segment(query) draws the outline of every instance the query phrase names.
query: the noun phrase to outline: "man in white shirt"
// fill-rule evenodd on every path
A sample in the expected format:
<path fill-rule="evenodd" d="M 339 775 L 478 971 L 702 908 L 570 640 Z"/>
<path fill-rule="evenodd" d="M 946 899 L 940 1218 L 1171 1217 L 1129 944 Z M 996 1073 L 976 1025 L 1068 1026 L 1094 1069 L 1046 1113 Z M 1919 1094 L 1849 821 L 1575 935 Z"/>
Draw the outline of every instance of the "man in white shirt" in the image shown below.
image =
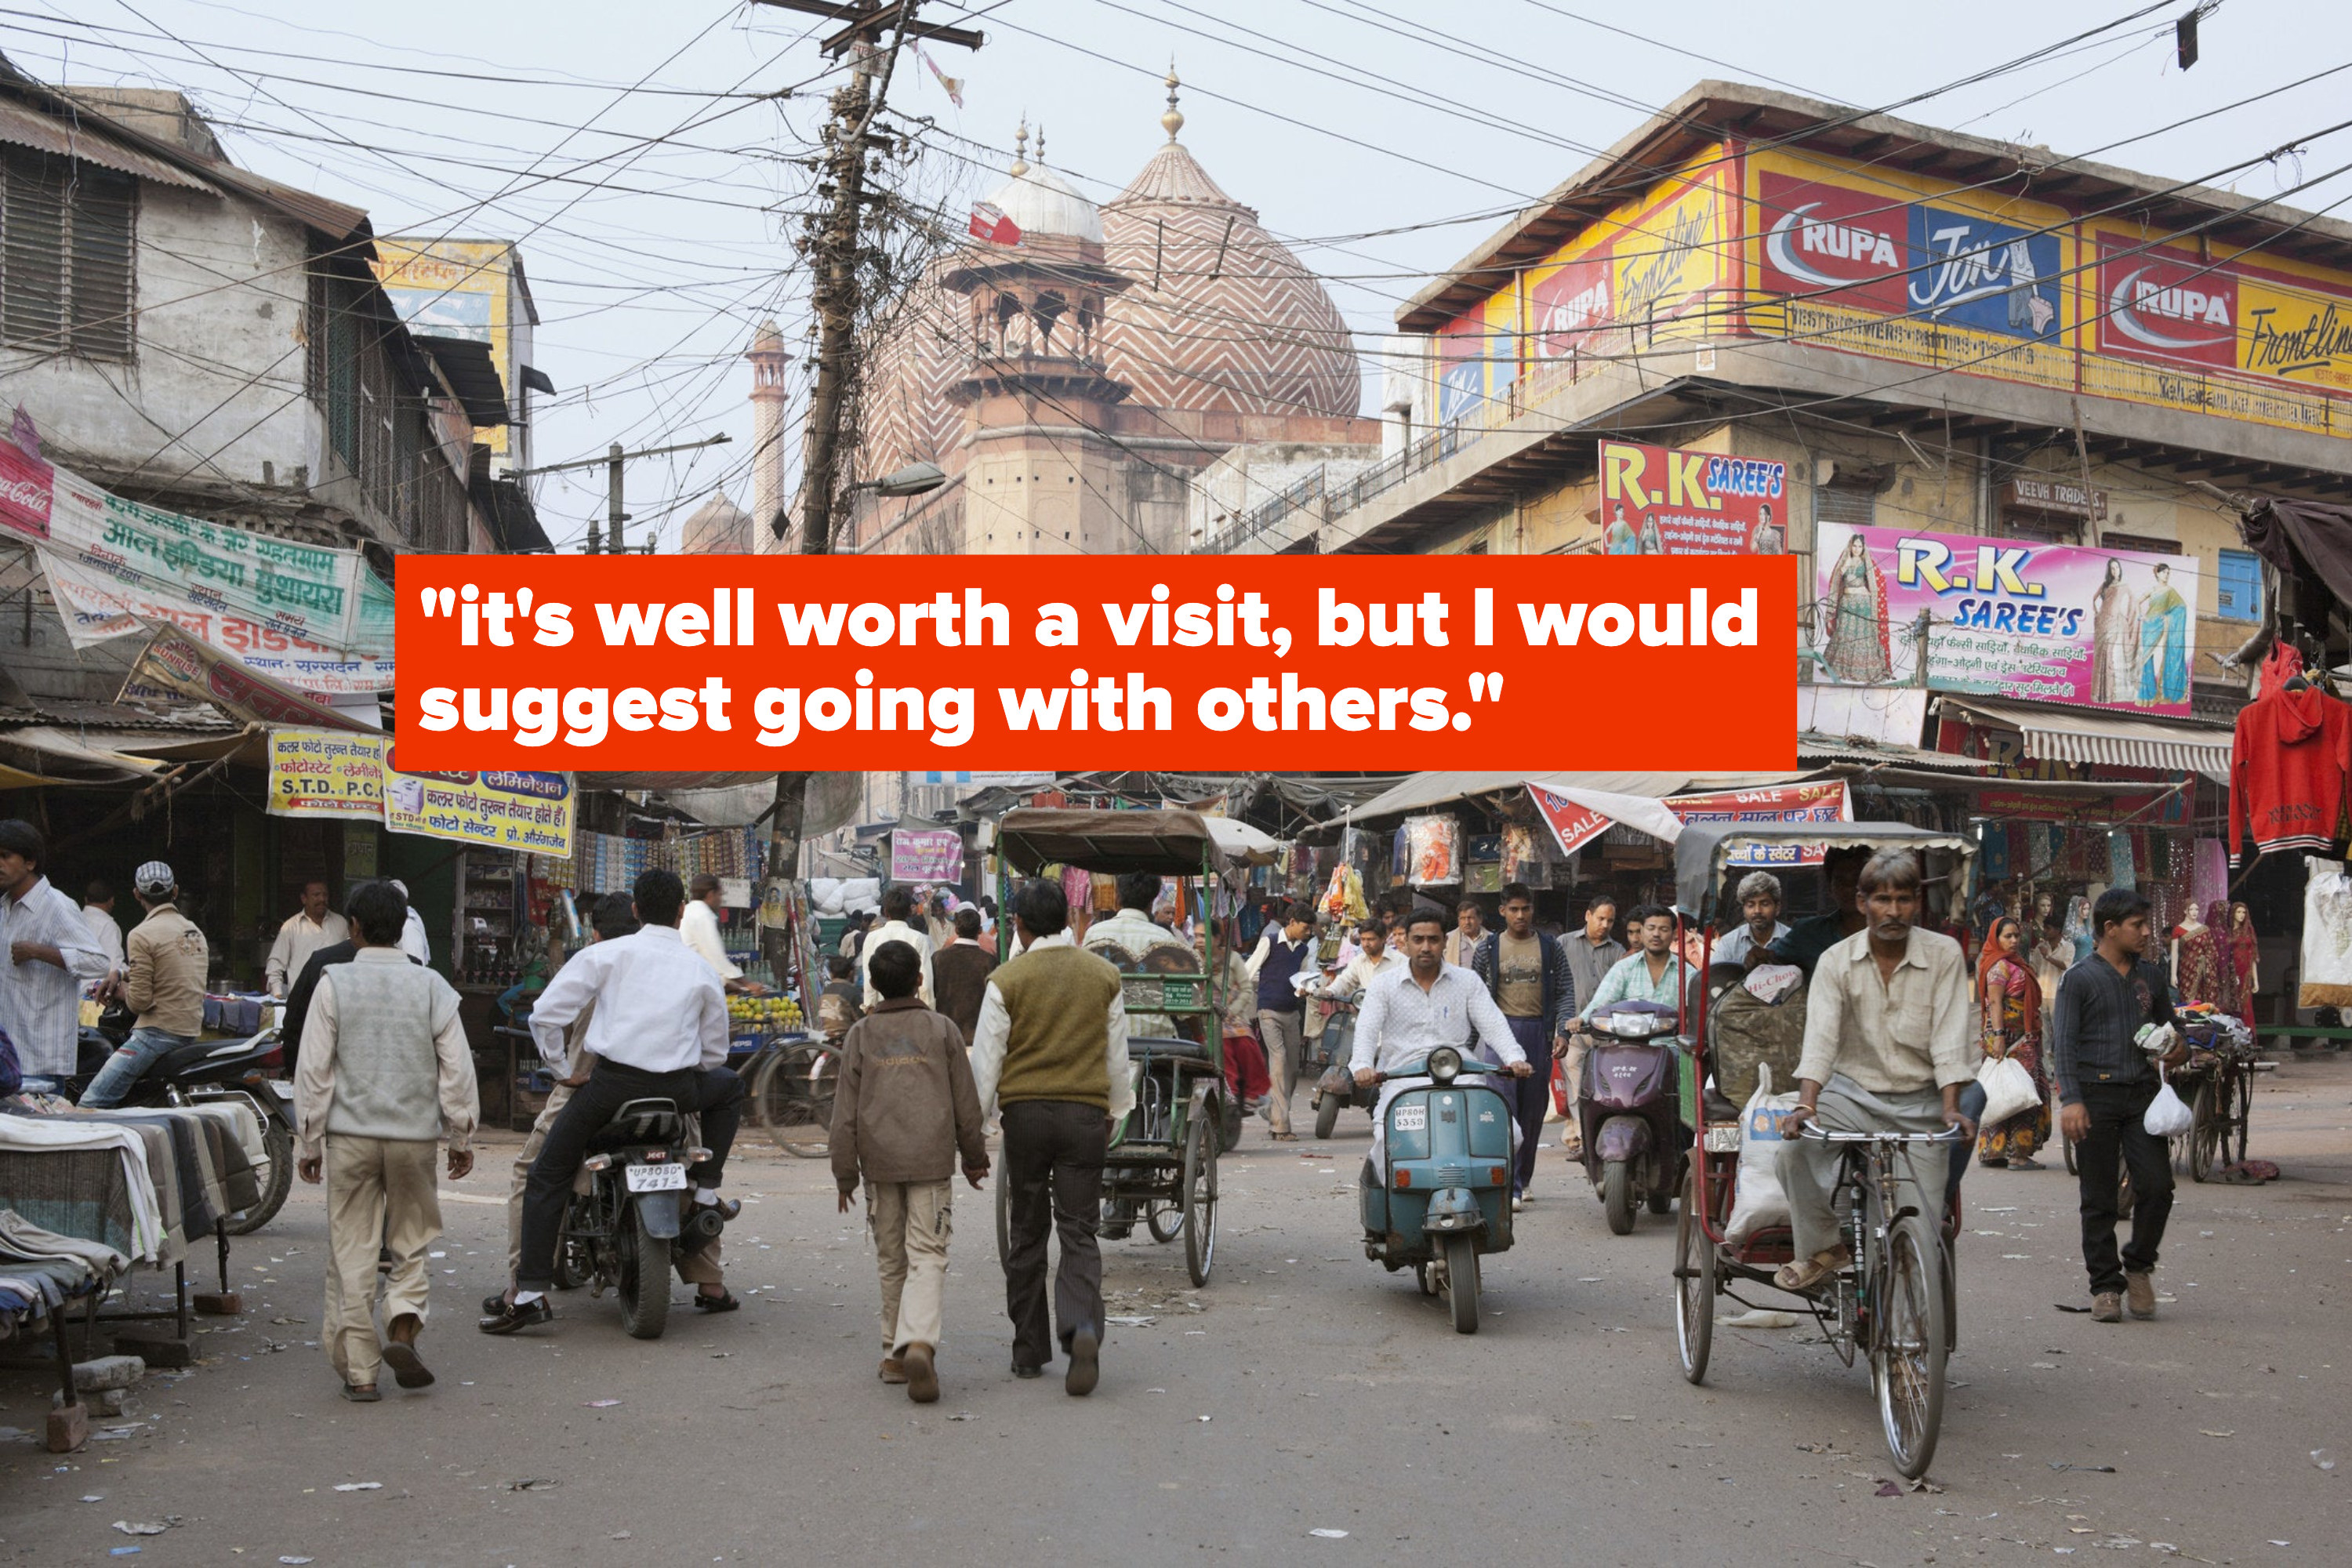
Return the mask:
<path fill-rule="evenodd" d="M 877 951 L 885 942 L 900 940 L 915 949 L 920 960 L 920 981 L 917 992 L 926 1007 L 935 1005 L 930 961 L 934 949 L 925 923 L 915 914 L 913 887 L 908 884 L 895 884 L 882 894 L 882 922 L 866 932 L 858 958 L 858 974 L 862 991 L 862 1005 L 870 1012 L 881 998 L 866 976 L 865 955 Z"/>
<path fill-rule="evenodd" d="M 388 883 L 402 898 L 407 906 L 398 945 L 399 950 L 421 966 L 430 967 L 431 952 L 428 933 L 404 881 L 392 878 Z M 299 965 L 294 972 L 299 977 Z"/>
<path fill-rule="evenodd" d="M 1713 947 L 1711 963 L 1747 964 L 1751 952 L 1770 947 L 1790 934 L 1790 928 L 1778 919 L 1783 893 L 1778 877 L 1759 869 L 1743 878 L 1737 889 L 1745 922 L 1726 935 Z"/>
<path fill-rule="evenodd" d="M 78 1068 L 80 985 L 107 976 L 109 960 L 96 946 L 75 902 L 44 878 L 46 846 L 37 828 L 21 819 L 0 820 L 0 1024 L 16 1044 L 26 1089 L 51 1092 Z"/>
<path fill-rule="evenodd" d="M 541 994 L 529 1020 L 543 1061 L 560 1069 L 567 1057 L 566 1027 L 593 1002 L 583 1045 L 595 1065 L 552 1125 L 526 1186 L 521 1253 L 512 1300 L 477 1325 L 486 1333 L 507 1334 L 552 1319 L 547 1300 L 564 1213 L 589 1141 L 626 1101 L 642 1098 L 669 1099 L 682 1111 L 698 1113 L 710 1160 L 689 1168 L 695 1205 L 717 1205 L 730 1219 L 740 1205 L 719 1200 L 718 1190 L 739 1122 L 743 1086 L 727 1067 L 728 1014 L 719 977 L 679 939 L 686 889 L 675 872 L 653 868 L 636 878 L 632 898 L 642 929 L 626 937 L 596 942 L 572 956 Z"/>
<path fill-rule="evenodd" d="M 740 970 L 727 956 L 717 914 L 722 901 L 719 878 L 706 873 L 697 875 L 688 888 L 688 898 L 679 927 L 680 938 L 688 949 L 702 959 L 720 978 L 726 994 L 747 994 L 760 988 L 743 978 Z"/>
<path fill-rule="evenodd" d="M 94 879 L 88 885 L 80 912 L 97 947 L 108 959 L 110 965 L 109 983 L 120 977 L 126 965 L 126 949 L 122 929 L 114 917 L 115 896 L 109 883 Z"/>
<path fill-rule="evenodd" d="M 268 959 L 265 974 L 270 994 L 282 1000 L 311 954 L 319 949 L 345 942 L 350 935 L 345 917 L 329 909 L 328 885 L 324 879 L 313 879 L 302 885 L 300 908 L 282 924 Z"/>
<path fill-rule="evenodd" d="M 1447 932 L 1444 915 L 1427 905 L 1407 917 L 1408 967 L 1381 974 L 1370 985 L 1358 1020 L 1351 1066 L 1357 1082 L 1367 1086 L 1420 1062 L 1441 1045 L 1461 1049 L 1466 1064 L 1527 1079 L 1532 1070 L 1505 1016 L 1485 983 L 1466 968 L 1443 963 Z M 1398 1092 L 1423 1080 L 1416 1077 L 1383 1082 L 1373 1117 L 1374 1144 L 1365 1173 L 1368 1181 L 1377 1181 L 1381 1168 L 1387 1106 Z"/>

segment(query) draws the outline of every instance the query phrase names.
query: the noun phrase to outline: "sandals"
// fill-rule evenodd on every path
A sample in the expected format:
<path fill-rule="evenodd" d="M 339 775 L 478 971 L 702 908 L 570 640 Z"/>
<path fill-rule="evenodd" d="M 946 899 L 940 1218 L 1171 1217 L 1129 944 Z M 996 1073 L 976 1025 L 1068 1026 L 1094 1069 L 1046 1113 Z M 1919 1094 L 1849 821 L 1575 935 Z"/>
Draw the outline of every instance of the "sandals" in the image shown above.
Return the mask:
<path fill-rule="evenodd" d="M 1778 1288 L 1793 1292 L 1810 1292 L 1853 1262 L 1851 1250 L 1842 1246 L 1818 1252 L 1810 1258 L 1783 1265 L 1775 1274 L 1773 1282 Z"/>
<path fill-rule="evenodd" d="M 722 1289 L 721 1295 L 715 1297 L 708 1296 L 698 1290 L 692 1299 L 695 1309 L 710 1313 L 721 1313 L 738 1310 L 742 1303 L 730 1292 Z"/>
<path fill-rule="evenodd" d="M 1294 1131 L 1273 1131 L 1269 1135 L 1271 1141 L 1286 1142 L 1298 1141 L 1298 1134 Z"/>
<path fill-rule="evenodd" d="M 341 1396 L 345 1400 L 355 1403 L 367 1403 L 381 1402 L 383 1395 L 375 1384 L 345 1384 L 341 1386 Z"/>
<path fill-rule="evenodd" d="M 395 1340 L 383 1344 L 381 1353 L 383 1363 L 394 1370 L 397 1385 L 404 1389 L 415 1389 L 429 1386 L 436 1381 L 435 1374 L 425 1366 L 414 1344 Z"/>

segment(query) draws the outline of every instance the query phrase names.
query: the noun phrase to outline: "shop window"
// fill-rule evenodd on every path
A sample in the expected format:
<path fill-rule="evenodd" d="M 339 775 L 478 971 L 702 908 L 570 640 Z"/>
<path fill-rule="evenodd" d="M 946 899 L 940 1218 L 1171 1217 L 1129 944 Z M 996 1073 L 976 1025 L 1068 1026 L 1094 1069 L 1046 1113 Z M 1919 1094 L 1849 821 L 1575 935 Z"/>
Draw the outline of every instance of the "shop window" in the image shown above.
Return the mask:
<path fill-rule="evenodd" d="M 1815 489 L 1815 521 L 1868 526 L 1874 522 L 1875 488 L 1868 484 L 1834 483 Z"/>
<path fill-rule="evenodd" d="M 2074 521 L 2035 513 L 2009 512 L 2002 516 L 2001 532 L 2005 537 L 2048 545 L 2071 544 L 2078 542 L 2080 524 Z"/>
<path fill-rule="evenodd" d="M 2224 549 L 2220 552 L 2215 613 L 2222 618 L 2243 621 L 2260 621 L 2263 613 L 2261 572 L 2257 556 L 2250 552 Z"/>
<path fill-rule="evenodd" d="M 41 353 L 114 360 L 131 359 L 133 346 L 136 183 L 131 176 L 53 154 L 11 146 L 0 157 L 0 341 Z"/>
<path fill-rule="evenodd" d="M 2101 543 L 2110 547 L 2155 554 L 2177 556 L 2182 552 L 2178 541 L 2128 533 L 2109 530 L 2101 534 Z"/>

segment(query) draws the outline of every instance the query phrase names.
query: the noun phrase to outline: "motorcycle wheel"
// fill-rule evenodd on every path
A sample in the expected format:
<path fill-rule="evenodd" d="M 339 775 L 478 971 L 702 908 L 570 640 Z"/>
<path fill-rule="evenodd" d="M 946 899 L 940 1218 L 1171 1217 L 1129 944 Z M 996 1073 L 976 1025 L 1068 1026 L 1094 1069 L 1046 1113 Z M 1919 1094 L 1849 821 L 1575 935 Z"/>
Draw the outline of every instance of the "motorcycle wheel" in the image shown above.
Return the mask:
<path fill-rule="evenodd" d="M 1328 1140 L 1332 1137 L 1341 1107 L 1340 1096 L 1326 1092 L 1318 1096 L 1316 1110 L 1315 1133 L 1318 1140 Z"/>
<path fill-rule="evenodd" d="M 1478 1330 L 1480 1285 L 1478 1257 L 1474 1237 L 1465 1233 L 1445 1237 L 1446 1289 L 1454 1328 L 1460 1334 L 1475 1334 Z"/>
<path fill-rule="evenodd" d="M 1604 1165 L 1601 1195 L 1609 1228 L 1612 1234 L 1622 1236 L 1633 1233 L 1635 1221 L 1635 1202 L 1631 1173 L 1623 1161 L 1611 1161 Z"/>
<path fill-rule="evenodd" d="M 559 1238 L 551 1281 L 556 1289 L 570 1291 L 579 1289 L 588 1283 L 593 1272 L 586 1244 L 573 1238 L 575 1229 L 589 1229 L 587 1226 L 575 1226 L 575 1217 L 583 1214 L 594 1200 L 583 1198 L 575 1194 L 567 1209 L 563 1231 Z"/>
<path fill-rule="evenodd" d="M 1652 1190 L 1646 1195 L 1646 1204 L 1649 1213 L 1654 1215 L 1664 1215 L 1673 1211 L 1675 1199 L 1674 1193 L 1664 1190 Z"/>
<path fill-rule="evenodd" d="M 628 1205 L 628 1221 L 621 1243 L 624 1249 L 618 1291 L 624 1314 L 624 1325 L 629 1336 L 644 1340 L 658 1339 L 665 1331 L 669 1306 L 670 1241 L 652 1237 L 646 1230 L 635 1202 Z"/>
<path fill-rule="evenodd" d="M 245 1213 L 226 1220 L 224 1227 L 230 1236 L 245 1236 L 259 1229 L 278 1214 L 289 1196 L 295 1172 L 295 1141 L 291 1130 L 277 1117 L 269 1116 L 264 1118 L 264 1143 L 270 1168 L 256 1205 Z"/>

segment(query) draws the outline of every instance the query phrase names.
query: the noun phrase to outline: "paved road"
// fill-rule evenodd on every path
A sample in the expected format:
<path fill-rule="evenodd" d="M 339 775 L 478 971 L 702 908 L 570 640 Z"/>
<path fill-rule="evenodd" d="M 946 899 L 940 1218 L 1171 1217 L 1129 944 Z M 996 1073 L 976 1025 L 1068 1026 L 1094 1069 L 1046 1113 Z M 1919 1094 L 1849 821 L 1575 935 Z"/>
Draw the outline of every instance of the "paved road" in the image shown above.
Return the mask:
<path fill-rule="evenodd" d="M 553 1328 L 504 1342 L 471 1331 L 472 1305 L 494 1282 L 504 1242 L 494 1174 L 457 1188 L 426 1349 L 441 1384 L 367 1408 L 343 1405 L 315 1347 L 324 1212 L 311 1189 L 236 1255 L 248 1313 L 203 1335 L 204 1365 L 178 1383 L 150 1375 L 131 1435 L 62 1458 L 0 1441 L 0 1559 L 65 1563 L 137 1543 L 140 1562 L 489 1564 L 929 1560 L 1299 1563 L 2028 1562 L 2111 1548 L 2218 1563 L 2341 1563 L 2352 1519 L 2352 1465 L 2323 1472 L 2311 1449 L 2352 1450 L 2345 1318 L 2352 1287 L 2352 1065 L 2286 1067 L 2257 1097 L 2255 1142 L 2291 1179 L 2262 1190 L 2181 1184 L 2158 1323 L 2102 1326 L 2053 1309 L 2083 1299 L 2071 1181 L 2062 1172 L 1973 1173 L 1961 1284 L 1962 1340 L 1931 1491 L 1890 1496 L 1865 1377 L 1796 1331 L 1720 1331 L 1707 1387 L 1679 1379 L 1668 1295 L 1672 1221 L 1649 1218 L 1621 1239 L 1549 1152 L 1516 1251 L 1490 1262 L 1487 1324 L 1475 1339 L 1451 1333 L 1439 1306 L 1361 1259 L 1348 1182 L 1366 1143 L 1361 1117 L 1330 1145 L 1270 1146 L 1255 1128 L 1228 1162 L 1216 1279 L 1192 1290 L 1178 1249 L 1139 1239 L 1108 1248 L 1113 1311 L 1153 1320 L 1115 1331 L 1094 1398 L 1010 1379 L 988 1197 L 964 1194 L 939 1405 L 919 1409 L 874 1380 L 873 1275 L 860 1230 L 833 1213 L 823 1166 L 761 1154 L 744 1162 L 736 1189 L 751 1202 L 730 1239 L 745 1311 L 705 1321 L 679 1310 L 659 1343 L 627 1341 L 611 1302 L 568 1297 Z M 45 1384 L 0 1371 L 0 1422 L 37 1428 Z M 136 1542 L 110 1525 L 170 1515 L 181 1524 Z"/>

